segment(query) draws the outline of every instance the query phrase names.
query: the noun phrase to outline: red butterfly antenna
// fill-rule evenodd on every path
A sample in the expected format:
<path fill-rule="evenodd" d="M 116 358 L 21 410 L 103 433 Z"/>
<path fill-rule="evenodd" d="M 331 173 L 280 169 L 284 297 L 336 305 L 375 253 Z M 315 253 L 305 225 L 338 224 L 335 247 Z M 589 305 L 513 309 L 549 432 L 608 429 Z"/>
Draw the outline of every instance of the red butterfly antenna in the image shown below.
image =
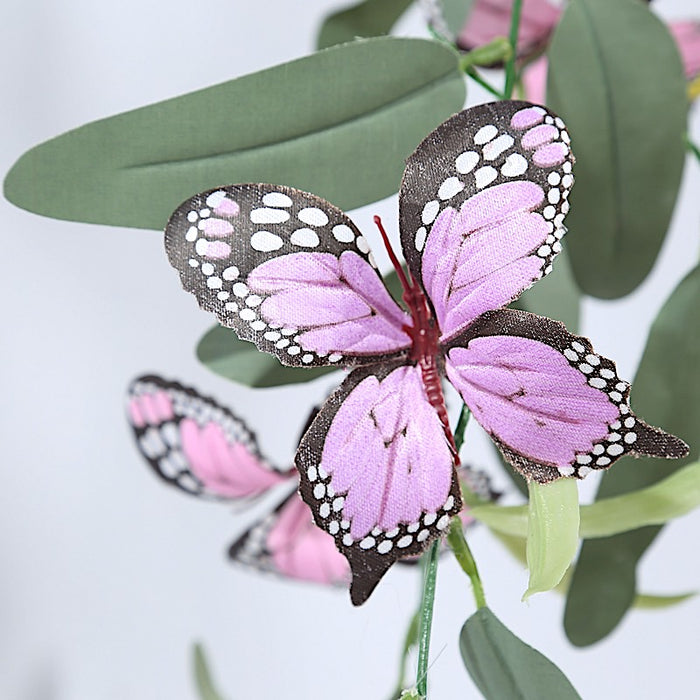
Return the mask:
<path fill-rule="evenodd" d="M 414 326 L 404 328 L 412 340 L 411 359 L 418 363 L 421 367 L 425 389 L 430 402 L 437 412 L 454 456 L 456 466 L 460 466 L 459 457 L 449 423 L 436 360 L 439 353 L 440 330 L 428 304 L 427 299 L 421 287 L 410 272 L 411 280 L 408 279 L 392 247 L 379 216 L 375 215 L 373 219 L 382 237 L 386 249 L 404 290 L 402 297 L 411 314 Z"/>

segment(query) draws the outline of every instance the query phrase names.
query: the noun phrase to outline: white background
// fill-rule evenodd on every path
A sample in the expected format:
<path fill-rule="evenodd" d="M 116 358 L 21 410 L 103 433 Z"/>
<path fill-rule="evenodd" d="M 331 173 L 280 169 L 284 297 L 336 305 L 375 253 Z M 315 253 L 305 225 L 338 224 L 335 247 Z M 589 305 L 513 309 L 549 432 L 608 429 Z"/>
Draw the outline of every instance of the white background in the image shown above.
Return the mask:
<path fill-rule="evenodd" d="M 278 698 L 383 700 L 393 686 L 401 637 L 417 599 L 418 572 L 393 568 L 365 607 L 352 609 L 347 593 L 277 580 L 228 565 L 223 556 L 227 545 L 253 516 L 232 514 L 225 506 L 199 503 L 161 485 L 144 466 L 133 445 L 124 414 L 124 391 L 129 380 L 143 371 L 156 371 L 211 393 L 247 417 L 269 455 L 288 463 L 306 412 L 338 379 L 333 377 L 298 389 L 251 391 L 224 381 L 197 364 L 192 347 L 212 322 L 179 287 L 176 273 L 168 266 L 159 233 L 54 221 L 22 211 L 2 200 L 2 395 L 2 500 L 0 510 L 0 698 L 23 700 L 194 698 L 189 647 L 195 638 L 204 641 L 217 679 L 229 700 Z M 0 14 L 1 115 L 0 172 L 4 172 L 29 147 L 86 122 L 234 77 L 309 53 L 322 15 L 338 5 L 330 0 L 255 2 L 217 0 L 97 3 L 90 0 L 4 0 Z M 665 612 L 633 612 L 607 641 L 583 651 L 572 648 L 561 631 L 562 601 L 555 595 L 538 596 L 528 604 L 519 603 L 527 575 L 486 531 L 470 535 L 491 607 L 510 628 L 562 666 L 584 698 L 696 698 L 700 599 Z M 621 302 L 586 302 L 584 330 L 594 338 L 598 351 L 616 359 L 622 377 L 633 377 L 650 321 L 676 283 L 698 258 L 700 168 L 689 160 L 672 231 L 652 275 L 637 293 Z M 474 608 L 467 580 L 447 557 L 440 566 L 432 647 L 431 699 L 478 698 L 459 658 L 456 635 Z M 700 535 L 700 512 L 668 526 L 642 561 L 639 587 L 646 592 L 671 593 L 700 588 L 697 542 Z M 387 223 L 397 220 L 392 199 L 354 213 L 355 221 L 373 238 L 371 215 L 379 212 Z M 700 15 L 697 0 L 661 0 L 654 5 L 666 16 Z M 487 465 L 492 459 L 473 426 L 468 437 L 468 460 Z M 401 34 L 423 33 L 415 12 L 400 22 Z M 700 139 L 698 108 L 693 115 L 694 138 Z M 470 85 L 470 104 L 484 98 Z"/>

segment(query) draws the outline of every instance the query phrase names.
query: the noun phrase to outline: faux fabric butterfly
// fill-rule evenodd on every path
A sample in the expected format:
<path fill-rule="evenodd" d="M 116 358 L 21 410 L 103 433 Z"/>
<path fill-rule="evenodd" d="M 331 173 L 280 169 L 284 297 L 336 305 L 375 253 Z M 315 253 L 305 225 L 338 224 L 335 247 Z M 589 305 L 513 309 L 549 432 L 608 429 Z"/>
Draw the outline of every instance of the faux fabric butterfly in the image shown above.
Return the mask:
<path fill-rule="evenodd" d="M 582 477 L 594 469 L 606 469 L 623 454 L 680 457 L 688 450 L 682 440 L 643 423 L 629 410 L 629 385 L 618 377 L 613 362 L 595 353 L 588 340 L 571 334 L 556 321 L 504 307 L 549 271 L 560 249 L 573 175 L 569 137 L 562 120 L 544 108 L 521 102 L 499 102 L 471 108 L 453 116 L 428 135 L 408 159 L 399 195 L 400 235 L 410 279 L 404 279 L 404 310 L 387 293 L 363 235 L 344 213 L 319 197 L 287 187 L 265 184 L 235 185 L 200 194 L 183 203 L 172 216 L 164 233 L 167 253 L 183 284 L 221 323 L 290 366 L 334 365 L 356 367 L 323 406 L 302 440 L 296 456 L 302 497 L 311 508 L 317 525 L 330 534 L 352 568 L 351 601 L 364 603 L 392 562 L 419 553 L 446 529 L 462 504 L 455 466 L 459 462 L 448 425 L 440 380 L 446 376 L 510 463 L 526 477 L 544 483 L 566 476 Z"/>
<path fill-rule="evenodd" d="M 271 464 L 262 454 L 254 435 L 242 420 L 212 398 L 202 396 L 197 390 L 155 375 L 144 375 L 132 381 L 128 393 L 128 417 L 139 449 L 150 466 L 161 479 L 184 492 L 197 497 L 234 503 L 249 503 L 284 483 L 287 487 L 286 493 L 272 511 L 245 531 L 229 548 L 229 556 L 233 561 L 289 578 L 324 584 L 348 585 L 350 573 L 346 559 L 339 553 L 331 536 L 315 526 L 311 511 L 298 495 L 298 473 L 295 468 L 281 469 Z M 488 476 L 480 471 L 462 467 L 459 472 L 460 481 L 483 501 L 494 501 L 499 495 L 492 489 Z M 466 527 L 473 522 L 464 510 L 461 516 Z M 316 414 L 314 410 L 307 421 L 307 427 Z"/>

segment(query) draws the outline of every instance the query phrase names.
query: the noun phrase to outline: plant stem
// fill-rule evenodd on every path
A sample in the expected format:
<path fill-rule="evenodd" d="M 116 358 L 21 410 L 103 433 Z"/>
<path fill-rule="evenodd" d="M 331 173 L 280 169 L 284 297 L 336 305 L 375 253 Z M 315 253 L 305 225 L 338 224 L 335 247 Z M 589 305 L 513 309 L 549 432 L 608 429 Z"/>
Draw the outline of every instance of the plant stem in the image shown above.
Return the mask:
<path fill-rule="evenodd" d="M 430 641 L 435 593 L 437 568 L 440 539 L 436 539 L 428 550 L 425 567 L 423 593 L 420 614 L 419 649 L 416 679 L 416 688 L 420 697 L 427 698 L 427 677 Z"/>
<path fill-rule="evenodd" d="M 463 445 L 465 432 L 471 414 L 466 404 L 463 404 L 457 424 L 454 431 L 454 440 L 458 453 Z"/>
<path fill-rule="evenodd" d="M 503 93 L 505 99 L 511 99 L 515 83 L 516 75 L 517 42 L 521 17 L 522 5 L 522 0 L 514 0 L 513 4 L 509 37 L 509 41 L 512 48 L 512 54 L 506 65 L 505 85 Z"/>
<path fill-rule="evenodd" d="M 500 100 L 504 100 L 504 95 L 495 88 L 488 83 L 473 67 L 468 67 L 466 70 L 466 74 L 490 93 L 496 97 Z"/>
<path fill-rule="evenodd" d="M 396 688 L 392 695 L 392 699 L 399 699 L 404 689 L 404 683 L 406 672 L 406 664 L 409 652 L 418 642 L 419 625 L 422 605 L 419 604 L 419 606 L 412 617 L 405 635 Z M 421 592 L 421 604 L 422 604 L 422 590 Z"/>
<path fill-rule="evenodd" d="M 700 147 L 691 140 L 688 134 L 686 134 L 685 139 L 687 149 L 694 155 L 700 163 Z"/>
<path fill-rule="evenodd" d="M 456 516 L 451 521 L 447 539 L 449 544 L 453 551 L 457 560 L 461 567 L 470 579 L 477 608 L 481 608 L 486 607 L 486 603 L 484 591 L 475 561 L 463 533 L 463 525 L 460 518 Z"/>

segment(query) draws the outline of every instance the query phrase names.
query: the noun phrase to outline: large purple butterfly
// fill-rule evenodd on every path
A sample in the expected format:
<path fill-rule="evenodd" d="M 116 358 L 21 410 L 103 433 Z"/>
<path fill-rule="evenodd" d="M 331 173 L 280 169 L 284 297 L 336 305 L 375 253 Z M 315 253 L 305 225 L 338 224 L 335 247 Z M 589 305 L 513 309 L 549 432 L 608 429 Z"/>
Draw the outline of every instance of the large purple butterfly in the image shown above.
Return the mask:
<path fill-rule="evenodd" d="M 364 236 L 344 213 L 319 197 L 287 187 L 265 184 L 234 185 L 197 195 L 178 207 L 165 229 L 166 251 L 185 288 L 226 326 L 289 366 L 335 365 L 356 367 L 325 404 L 302 439 L 295 461 L 301 476 L 300 491 L 320 527 L 331 535 L 352 569 L 351 599 L 357 605 L 365 601 L 388 568 L 399 558 L 419 553 L 445 529 L 462 504 L 455 468 L 458 460 L 447 422 L 440 378 L 447 377 L 508 461 L 527 478 L 545 483 L 564 476 L 583 477 L 593 469 L 606 469 L 623 454 L 679 457 L 688 449 L 682 441 L 641 421 L 629 410 L 629 384 L 619 379 L 612 361 L 596 354 L 587 339 L 570 334 L 559 322 L 504 307 L 549 271 L 559 250 L 573 177 L 569 137 L 562 121 L 545 108 L 521 102 L 501 102 L 474 107 L 453 116 L 428 135 L 408 159 L 399 195 L 401 242 L 410 277 L 404 280 L 404 311 L 385 290 Z"/>

